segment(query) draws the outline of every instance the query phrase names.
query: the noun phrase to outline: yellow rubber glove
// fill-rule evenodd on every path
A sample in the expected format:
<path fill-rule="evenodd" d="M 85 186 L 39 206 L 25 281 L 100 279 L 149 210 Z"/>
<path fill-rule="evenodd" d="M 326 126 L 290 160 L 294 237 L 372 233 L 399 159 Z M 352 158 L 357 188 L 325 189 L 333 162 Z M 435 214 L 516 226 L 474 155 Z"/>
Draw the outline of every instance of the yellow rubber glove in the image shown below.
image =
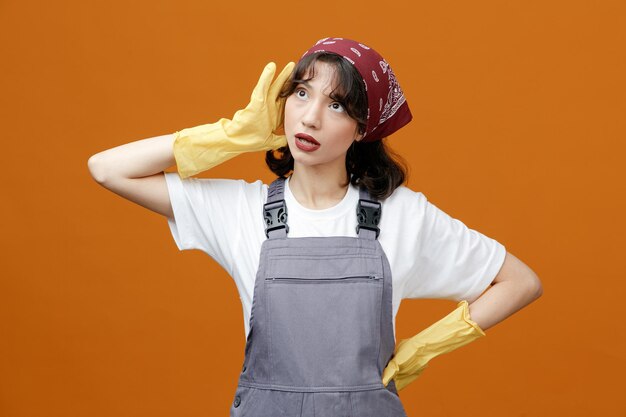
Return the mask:
<path fill-rule="evenodd" d="M 393 356 L 383 372 L 383 383 L 386 387 L 390 380 L 394 378 L 396 390 L 401 390 L 416 379 L 427 366 L 428 362 L 434 357 L 452 351 L 486 335 L 482 329 L 469 317 L 469 309 L 467 301 L 463 300 L 457 304 L 457 308 L 445 317 L 411 338 L 401 340 L 397 345 Z"/>
<path fill-rule="evenodd" d="M 272 132 L 284 123 L 282 119 L 285 99 L 277 99 L 280 90 L 295 66 L 295 62 L 289 62 L 278 76 L 274 82 L 272 82 L 276 69 L 276 63 L 270 62 L 265 67 L 252 93 L 250 102 L 247 107 L 235 113 L 232 120 L 222 118 L 215 123 L 207 124 L 181 130 L 174 133 L 175 137 L 173 148 L 177 169 L 181 178 L 186 178 L 211 168 L 242 153 L 276 149 L 288 144 L 284 135 L 277 135 Z"/>

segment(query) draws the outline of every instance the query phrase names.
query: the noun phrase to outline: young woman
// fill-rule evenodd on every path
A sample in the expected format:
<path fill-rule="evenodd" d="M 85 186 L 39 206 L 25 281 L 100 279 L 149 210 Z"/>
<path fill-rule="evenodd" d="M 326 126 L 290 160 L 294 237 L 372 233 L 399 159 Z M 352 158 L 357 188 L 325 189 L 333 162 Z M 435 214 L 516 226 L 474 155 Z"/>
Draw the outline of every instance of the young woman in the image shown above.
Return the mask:
<path fill-rule="evenodd" d="M 542 288 L 537 275 L 496 241 L 466 226 L 431 204 L 423 194 L 404 187 L 405 168 L 385 145 L 390 135 L 410 122 L 412 116 L 400 85 L 387 61 L 369 46 L 344 38 L 324 38 L 304 53 L 296 65 L 289 63 L 272 83 L 276 67 L 272 62 L 265 67 L 248 106 L 229 119 L 115 147 L 90 157 L 89 166 L 92 175 L 101 185 L 166 217 L 178 249 L 201 249 L 216 260 L 235 280 L 243 306 L 246 341 L 244 362 L 230 412 L 230 416 L 406 416 L 397 392 L 417 377 L 433 357 L 453 350 L 485 335 L 484 331 L 541 296 Z M 458 301 L 456 310 L 413 337 L 395 344 L 395 317 L 403 298 L 442 298 Z M 189 178 L 243 152 L 266 150 L 266 164 L 278 177 L 270 184 L 231 179 L 203 179 Z M 176 163 L 178 173 L 161 172 Z"/>

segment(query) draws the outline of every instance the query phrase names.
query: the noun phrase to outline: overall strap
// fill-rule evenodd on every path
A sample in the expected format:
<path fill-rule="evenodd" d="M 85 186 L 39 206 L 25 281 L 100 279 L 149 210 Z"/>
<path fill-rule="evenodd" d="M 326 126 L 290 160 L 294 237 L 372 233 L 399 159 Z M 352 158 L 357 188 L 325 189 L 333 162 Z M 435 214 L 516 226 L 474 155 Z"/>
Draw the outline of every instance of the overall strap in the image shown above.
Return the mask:
<path fill-rule="evenodd" d="M 277 177 L 269 186 L 268 191 L 267 201 L 264 205 L 263 210 L 263 214 L 266 226 L 265 231 L 266 236 L 270 239 L 285 238 L 289 230 L 287 222 L 287 207 L 284 198 L 284 188 L 285 178 L 281 177 Z"/>
<path fill-rule="evenodd" d="M 373 198 L 365 187 L 361 186 L 359 188 L 359 201 L 356 208 L 357 222 L 356 230 L 358 237 L 373 240 L 378 238 L 380 231 L 378 224 L 379 224 L 382 212 L 382 208 L 381 204 L 377 199 Z"/>
<path fill-rule="evenodd" d="M 284 198 L 284 186 L 286 178 L 278 177 L 269 186 L 267 200 L 263 207 L 263 214 L 266 227 L 265 232 L 267 239 L 286 238 L 289 231 L 287 207 Z M 380 231 L 378 225 L 380 221 L 382 210 L 381 203 L 371 196 L 366 188 L 362 186 L 359 189 L 359 201 L 356 209 L 357 221 L 356 232 L 359 238 L 362 238 L 374 240 L 378 238 Z"/>

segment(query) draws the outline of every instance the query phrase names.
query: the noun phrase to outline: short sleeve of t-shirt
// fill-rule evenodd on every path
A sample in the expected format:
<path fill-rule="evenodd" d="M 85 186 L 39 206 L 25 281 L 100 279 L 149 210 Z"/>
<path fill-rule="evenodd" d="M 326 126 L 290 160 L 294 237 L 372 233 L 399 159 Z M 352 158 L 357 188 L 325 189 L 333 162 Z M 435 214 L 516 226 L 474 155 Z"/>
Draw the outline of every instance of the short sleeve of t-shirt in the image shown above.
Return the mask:
<path fill-rule="evenodd" d="M 506 253 L 505 247 L 497 241 L 475 230 L 469 228 L 461 221 L 452 217 L 427 200 L 423 193 L 416 193 L 417 202 L 415 208 L 419 217 L 419 230 L 415 242 L 416 256 L 412 266 L 411 278 L 406 283 L 403 290 L 403 298 L 425 298 L 448 299 L 457 301 L 466 300 L 470 303 L 480 296 L 490 285 L 502 266 Z"/>
<path fill-rule="evenodd" d="M 164 173 L 174 215 L 172 219 L 168 218 L 168 224 L 172 235 L 179 250 L 199 249 L 209 255 L 230 274 L 232 271 L 233 249 L 239 236 L 239 229 L 237 219 L 241 185 L 241 180 L 223 179 L 189 178 L 181 179 L 178 173 Z"/>

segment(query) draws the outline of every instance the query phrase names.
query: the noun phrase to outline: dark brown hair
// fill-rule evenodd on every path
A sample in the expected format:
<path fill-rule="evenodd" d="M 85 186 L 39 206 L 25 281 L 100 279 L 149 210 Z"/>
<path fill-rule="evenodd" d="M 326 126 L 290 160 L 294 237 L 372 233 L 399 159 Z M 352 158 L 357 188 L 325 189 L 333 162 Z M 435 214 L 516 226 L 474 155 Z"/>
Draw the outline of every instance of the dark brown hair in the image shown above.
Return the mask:
<path fill-rule="evenodd" d="M 396 188 L 403 184 L 407 178 L 408 166 L 402 157 L 386 146 L 386 137 L 381 140 L 368 143 L 354 141 L 348 150 L 346 156 L 347 181 L 356 186 L 363 185 L 373 197 L 382 200 L 390 196 Z M 358 133 L 364 133 L 366 129 L 367 115 L 367 96 L 361 76 L 352 64 L 339 55 L 331 52 L 319 52 L 304 57 L 295 67 L 289 80 L 286 81 L 278 97 L 285 99 L 293 93 L 299 84 L 315 77 L 315 61 L 330 63 L 335 68 L 336 84 L 329 96 L 343 106 L 350 117 L 357 121 L 358 127 Z M 294 169 L 294 160 L 287 145 L 275 150 L 266 151 L 266 164 L 273 173 L 284 178 Z M 305 74 L 309 74 L 309 78 L 303 79 Z"/>

